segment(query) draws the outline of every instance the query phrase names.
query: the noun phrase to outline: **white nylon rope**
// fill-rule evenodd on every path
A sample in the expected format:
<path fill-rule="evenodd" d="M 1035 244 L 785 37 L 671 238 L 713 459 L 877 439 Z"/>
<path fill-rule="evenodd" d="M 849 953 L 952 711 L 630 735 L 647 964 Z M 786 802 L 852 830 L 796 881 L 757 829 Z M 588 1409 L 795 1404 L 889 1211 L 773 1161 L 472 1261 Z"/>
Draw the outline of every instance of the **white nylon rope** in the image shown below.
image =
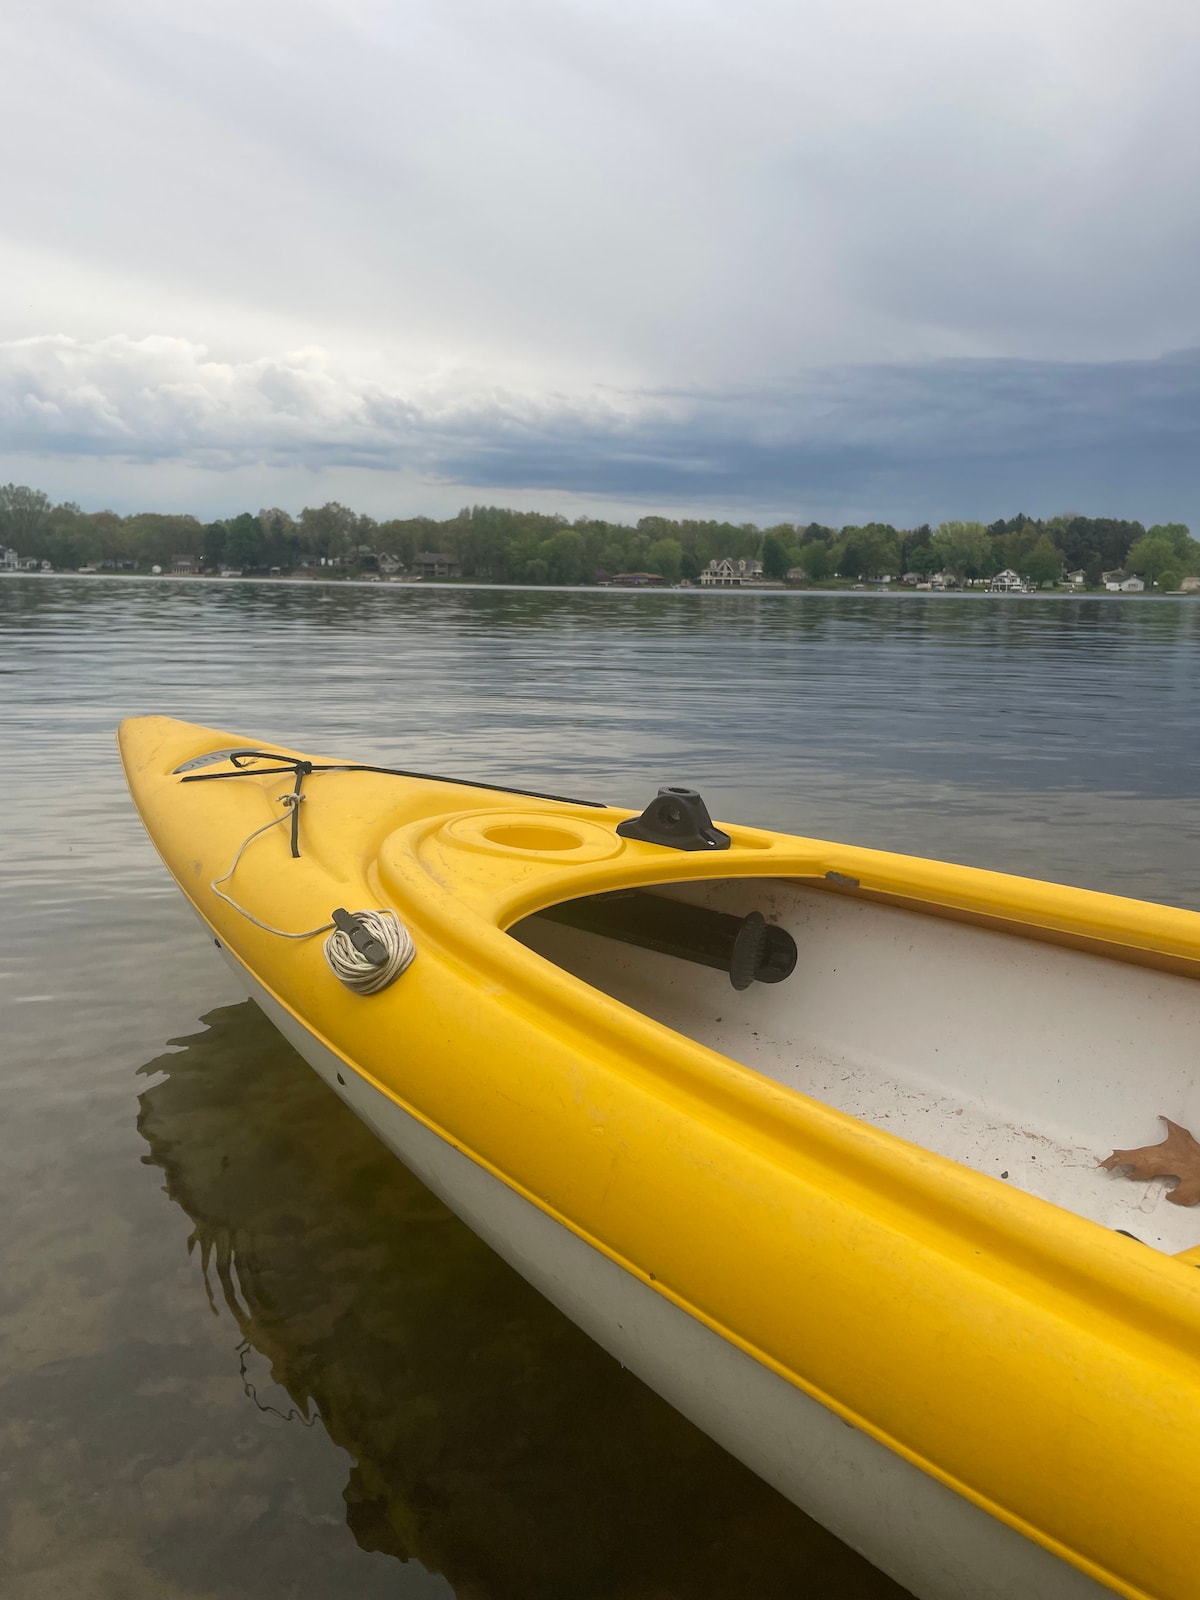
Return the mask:
<path fill-rule="evenodd" d="M 324 954 L 329 967 L 342 983 L 355 992 L 365 995 L 373 994 L 384 988 L 405 971 L 415 957 L 416 951 L 412 937 L 393 911 L 363 910 L 352 915 L 383 944 L 387 952 L 386 960 L 378 965 L 371 963 L 353 944 L 348 934 L 337 927 L 324 943 Z"/>
<path fill-rule="evenodd" d="M 382 963 L 373 963 L 353 945 L 349 936 L 330 921 L 308 930 L 296 931 L 282 930 L 259 919 L 220 887 L 232 879 L 246 849 L 257 838 L 288 819 L 305 796 L 301 794 L 286 793 L 276 798 L 285 807 L 282 813 L 249 834 L 238 849 L 228 871 L 210 883 L 212 892 L 254 925 L 272 935 L 292 940 L 305 940 L 333 930 L 324 945 L 325 958 L 333 974 L 352 991 L 365 995 L 373 994 L 386 987 L 408 967 L 417 952 L 411 936 L 393 911 L 363 910 L 352 914 L 383 946 L 388 954 Z"/>
<path fill-rule="evenodd" d="M 210 887 L 215 894 L 257 927 L 276 936 L 296 940 L 301 940 L 313 937 L 332 928 L 334 924 L 330 921 L 310 930 L 294 932 L 279 929 L 260 920 L 222 890 L 220 885 L 231 880 L 246 849 L 256 838 L 288 819 L 293 809 L 304 799 L 304 795 L 286 794 L 276 797 L 285 808 L 282 814 L 252 832 L 241 844 L 228 871 L 223 876 L 211 881 Z"/>

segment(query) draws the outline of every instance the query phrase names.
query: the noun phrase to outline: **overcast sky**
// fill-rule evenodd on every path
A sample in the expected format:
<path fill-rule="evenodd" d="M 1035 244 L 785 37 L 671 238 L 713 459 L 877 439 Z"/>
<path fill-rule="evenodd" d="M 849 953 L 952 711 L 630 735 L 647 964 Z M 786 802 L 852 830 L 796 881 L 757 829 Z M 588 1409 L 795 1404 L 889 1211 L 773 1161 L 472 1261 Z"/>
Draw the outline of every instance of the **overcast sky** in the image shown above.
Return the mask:
<path fill-rule="evenodd" d="M 1070 509 L 1200 524 L 1200 14 L 1196 0 L 781 0 L 434 0 L 209 0 L 191 9 L 150 0 L 9 0 L 0 11 L 4 207 L 0 208 L 0 474 L 96 506 L 223 511 L 341 499 L 377 515 L 444 514 L 471 500 L 626 515 L 655 510 L 741 517 L 912 522 Z"/>

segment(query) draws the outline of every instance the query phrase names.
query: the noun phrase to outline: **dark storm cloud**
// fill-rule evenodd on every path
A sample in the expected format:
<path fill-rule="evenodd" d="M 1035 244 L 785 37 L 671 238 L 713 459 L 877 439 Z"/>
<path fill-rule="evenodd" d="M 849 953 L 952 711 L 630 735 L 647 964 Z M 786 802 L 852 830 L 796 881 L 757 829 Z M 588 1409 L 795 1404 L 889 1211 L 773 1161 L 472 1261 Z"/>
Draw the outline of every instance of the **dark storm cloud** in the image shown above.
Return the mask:
<path fill-rule="evenodd" d="M 0 346 L 0 419 L 5 435 L 22 454 L 106 456 L 141 463 L 170 461 L 209 467 L 350 467 L 415 472 L 441 484 L 586 495 L 620 501 L 795 505 L 798 510 L 843 507 L 882 517 L 934 516 L 1020 504 L 1045 509 L 1098 503 L 1132 514 L 1183 515 L 1200 502 L 1200 351 L 1149 361 L 1074 363 L 1020 360 L 963 360 L 818 369 L 787 383 L 742 388 L 611 391 L 587 398 L 428 386 L 402 395 L 377 382 L 356 382 L 316 354 L 238 363 L 213 361 L 203 349 L 178 340 L 73 342 L 60 337 Z"/>

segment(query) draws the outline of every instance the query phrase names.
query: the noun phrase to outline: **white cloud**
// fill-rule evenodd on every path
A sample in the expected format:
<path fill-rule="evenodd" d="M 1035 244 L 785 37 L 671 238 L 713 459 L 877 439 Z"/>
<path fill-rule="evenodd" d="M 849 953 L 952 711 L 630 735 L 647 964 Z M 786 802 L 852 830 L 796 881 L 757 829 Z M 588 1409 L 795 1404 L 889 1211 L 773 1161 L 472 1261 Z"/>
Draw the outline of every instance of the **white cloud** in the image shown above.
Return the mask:
<path fill-rule="evenodd" d="M 562 381 L 650 382 L 778 377 L 808 362 L 996 354 L 1093 358 L 1140 354 L 1200 339 L 1191 285 L 1200 221 L 1196 96 L 1200 15 L 1188 0 L 1019 0 L 997 9 L 944 0 L 751 0 L 739 7 L 679 0 L 436 0 L 353 5 L 251 0 L 181 10 L 157 0 L 48 0 L 4 10 L 6 148 L 21 152 L 6 170 L 8 247 L 95 273 L 98 300 L 48 304 L 41 283 L 9 284 L 4 333 L 150 331 L 141 308 L 150 289 L 159 326 L 216 347 L 228 340 L 227 321 L 260 318 L 273 337 L 257 341 L 383 351 L 388 359 L 531 366 Z M 28 294 L 42 320 L 25 321 Z"/>
<path fill-rule="evenodd" d="M 669 414 L 673 402 L 593 395 L 586 400 L 496 388 L 466 372 L 413 378 L 406 389 L 349 375 L 318 348 L 244 360 L 215 360 L 205 347 L 180 338 L 115 336 L 89 341 L 56 335 L 0 343 L 0 426 L 12 448 L 30 453 L 114 456 L 130 462 L 176 459 L 214 468 L 264 462 L 360 464 L 385 469 L 421 467 L 434 471 L 449 442 L 488 437 L 497 448 L 518 447 L 523 439 L 560 433 L 615 434 L 632 426 L 637 411 Z"/>

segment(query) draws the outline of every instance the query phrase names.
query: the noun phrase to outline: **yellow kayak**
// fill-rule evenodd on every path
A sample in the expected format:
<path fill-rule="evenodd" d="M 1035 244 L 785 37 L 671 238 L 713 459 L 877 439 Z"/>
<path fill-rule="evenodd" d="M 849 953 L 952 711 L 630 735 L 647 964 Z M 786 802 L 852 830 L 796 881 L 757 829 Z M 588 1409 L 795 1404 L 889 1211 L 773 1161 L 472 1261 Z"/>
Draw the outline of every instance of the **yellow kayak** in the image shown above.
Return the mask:
<path fill-rule="evenodd" d="M 159 853 L 250 995 L 340 1097 L 452 1208 L 573 1320 L 720 1443 L 923 1600 L 1075 1600 L 1103 1594 L 1197 1600 L 1200 1573 L 1200 1142 L 1200 914 L 1013 877 L 713 822 L 699 795 L 664 789 L 640 812 L 303 755 L 168 718 L 124 722 L 119 743 L 134 800 Z"/>

